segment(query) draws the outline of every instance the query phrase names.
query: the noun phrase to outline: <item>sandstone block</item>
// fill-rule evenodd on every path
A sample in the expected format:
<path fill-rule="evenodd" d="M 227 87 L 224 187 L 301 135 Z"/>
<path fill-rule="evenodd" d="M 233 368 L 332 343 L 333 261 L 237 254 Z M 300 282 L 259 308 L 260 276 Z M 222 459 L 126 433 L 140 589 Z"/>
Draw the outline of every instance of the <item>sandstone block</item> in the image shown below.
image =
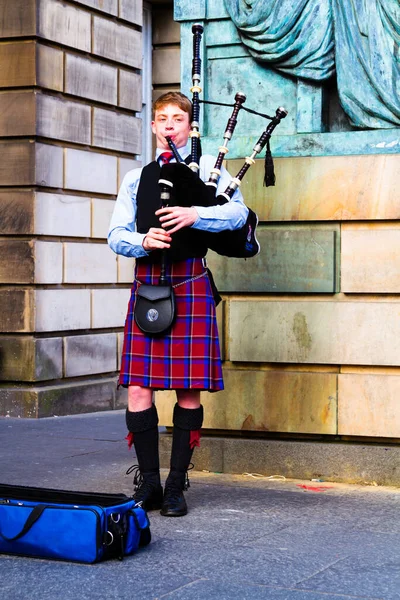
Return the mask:
<path fill-rule="evenodd" d="M 90 290 L 86 289 L 39 289 L 35 291 L 36 301 L 36 310 L 35 331 L 39 332 L 48 331 L 61 331 L 79 329 L 86 329 L 90 328 Z"/>
<path fill-rule="evenodd" d="M 77 383 L 66 382 L 61 384 L 53 385 L 7 387 L 0 388 L 0 410 L 2 416 L 39 418 L 43 417 L 60 416 L 114 409 L 115 402 L 116 378 L 112 377 L 96 381 L 90 380 Z"/>
<path fill-rule="evenodd" d="M 91 237 L 106 239 L 108 234 L 108 230 L 111 218 L 115 205 L 115 201 L 95 198 L 96 199 L 92 199 L 92 216 Z"/>
<path fill-rule="evenodd" d="M 62 244 L 54 242 L 45 242 L 18 240 L 10 240 L 0 240 L 0 279 L 2 283 L 19 284 L 30 284 L 34 283 L 51 284 L 61 283 L 62 279 L 63 265 Z"/>
<path fill-rule="evenodd" d="M 218 332 L 219 336 L 221 357 L 223 361 L 227 359 L 226 346 L 226 331 L 225 322 L 226 308 L 227 302 L 224 300 L 222 300 L 216 309 L 216 313 Z"/>
<path fill-rule="evenodd" d="M 115 16 L 119 15 L 118 14 L 118 0 L 73 0 L 75 3 L 83 5 Z"/>
<path fill-rule="evenodd" d="M 16 42 L 4 42 L 0 44 L 0 63 L 3 67 L 0 71 L 0 87 L 5 87 L 9 88 L 36 85 L 58 91 L 63 91 L 63 52 L 33 41 L 20 41 Z"/>
<path fill-rule="evenodd" d="M 142 64 L 141 39 L 141 33 L 135 30 L 120 24 L 95 16 L 93 19 L 93 53 L 130 66 L 141 69 Z"/>
<path fill-rule="evenodd" d="M 8 0 L 0 0 L 0 12 L 1 16 L 0 23 L 0 38 L 15 37 L 35 35 L 36 31 L 36 5 L 35 0 L 15 0 L 11 2 Z"/>
<path fill-rule="evenodd" d="M 62 338 L 40 338 L 35 340 L 35 376 L 36 380 L 43 380 L 56 379 L 62 377 Z"/>
<path fill-rule="evenodd" d="M 126 409 L 128 402 L 128 392 L 127 388 L 119 387 L 116 392 L 115 401 L 115 409 L 117 410 L 121 410 Z M 116 384 L 118 384 L 118 378 L 116 378 Z"/>
<path fill-rule="evenodd" d="M 35 146 L 33 142 L 25 141 L 18 141 L 14 142 L 8 141 L 0 141 L 0 151 L 2 159 L 0 162 L 0 185 L 5 186 L 23 186 L 35 184 Z"/>
<path fill-rule="evenodd" d="M 35 150 L 36 170 L 35 183 L 42 186 L 59 188 L 63 187 L 63 150 L 61 147 L 44 144 L 35 144 Z"/>
<path fill-rule="evenodd" d="M 71 377 L 116 371 L 117 367 L 117 341 L 115 333 L 88 335 L 64 337 L 65 376 Z"/>
<path fill-rule="evenodd" d="M 32 91 L 19 91 L 17 92 L 5 92 L 0 94 L 0 136 L 6 137 L 17 136 L 31 136 L 38 135 L 51 138 L 86 144 L 90 143 L 90 107 L 75 103 L 63 101 L 58 98 L 36 93 Z"/>
<path fill-rule="evenodd" d="M 66 148 L 65 151 L 65 188 L 73 190 L 78 190 L 108 194 L 117 194 L 117 157 L 98 153 Z"/>
<path fill-rule="evenodd" d="M 21 91 L 17 92 L 6 92 L 0 93 L 0 137 L 34 136 L 36 131 L 36 118 L 35 95 L 32 91 Z"/>
<path fill-rule="evenodd" d="M 47 242 L 36 241 L 34 244 L 35 255 L 34 256 L 35 283 L 42 284 L 58 284 L 62 283 L 63 275 L 63 247 L 61 242 Z"/>
<path fill-rule="evenodd" d="M 26 234 L 30 234 L 34 233 L 34 193 L 31 191 L 0 191 L 0 235 Z"/>
<path fill-rule="evenodd" d="M 36 193 L 35 216 L 35 233 L 39 235 L 69 236 L 74 237 L 90 237 L 90 223 L 91 217 L 90 198 L 81 196 L 75 196 L 60 194 L 53 194 L 38 192 Z"/>
<path fill-rule="evenodd" d="M 378 225 L 362 226 L 353 226 L 344 224 L 342 228 L 341 255 L 341 290 L 346 293 L 400 293 L 400 227 L 392 226 L 383 228 Z"/>
<path fill-rule="evenodd" d="M 34 277 L 34 250 L 32 241 L 10 240 L 0 240 L 0 281 L 3 283 L 17 284 L 26 283 L 33 283 Z"/>
<path fill-rule="evenodd" d="M 254 362 L 307 363 L 316 364 L 398 366 L 400 362 L 400 304 L 396 302 L 350 302 L 282 300 L 278 301 L 231 301 L 229 313 L 229 360 L 234 361 Z"/>
<path fill-rule="evenodd" d="M 59 98 L 42 94 L 37 94 L 37 134 L 44 137 L 89 145 L 91 137 L 91 107 L 75 102 L 66 101 Z"/>
<path fill-rule="evenodd" d="M 63 152 L 62 148 L 45 144 L 35 143 L 31 141 L 5 142 L 0 142 L 0 150 L 2 158 L 0 162 L 0 185 L 7 186 L 24 186 L 37 184 L 37 185 L 53 187 L 62 187 L 63 161 Z"/>
<path fill-rule="evenodd" d="M 11 385 L 10 387 L 3 386 L 0 390 L 0 416 L 6 417 L 23 418 L 37 418 L 37 393 L 28 387 L 23 388 L 20 386 Z"/>
<path fill-rule="evenodd" d="M 344 435 L 400 438 L 400 376 L 396 375 L 360 374 L 340 374 L 338 392 L 338 435 Z"/>
<path fill-rule="evenodd" d="M 4 42 L 0 44 L 0 63 L 2 68 L 0 70 L 0 87 L 5 87 L 9 88 L 14 87 L 35 85 L 36 81 L 36 72 L 35 43 L 32 41 L 24 41 L 22 42 Z M 4 10 L 4 4 L 7 0 L 0 0 L 0 10 Z M 0 24 L 0 28 L 6 25 L 4 15 Z M 1 12 L 2 16 L 5 13 Z"/>
<path fill-rule="evenodd" d="M 118 161 L 118 190 L 120 186 L 124 177 L 125 177 L 126 173 L 133 169 L 141 167 L 142 165 L 141 161 L 134 160 L 125 158 L 119 158 Z"/>
<path fill-rule="evenodd" d="M 103 244 L 77 243 L 64 243 L 64 283 L 117 283 L 117 259 L 115 254 L 111 252 L 107 245 Z"/>
<path fill-rule="evenodd" d="M 105 410 L 110 410 L 114 408 L 116 384 L 115 378 L 108 378 L 97 381 L 90 380 L 86 382 L 81 382 L 75 385 L 70 382 L 53 386 L 49 386 L 40 390 L 38 394 L 38 418 L 56 415 L 62 416 L 67 415 L 94 412 Z"/>
<path fill-rule="evenodd" d="M 398 485 L 400 481 L 398 466 L 400 462 L 400 453 L 397 446 L 385 444 L 331 443 L 314 441 L 274 440 L 226 438 L 221 440 L 210 437 L 202 439 L 202 448 L 206 444 L 211 455 L 216 454 L 222 458 L 222 472 L 242 474 L 245 470 L 268 475 L 281 474 L 288 478 L 296 478 L 308 481 L 323 476 L 326 481 L 335 481 L 353 484 L 357 483 L 364 487 L 363 494 L 380 494 L 380 490 L 364 488 L 365 483 L 374 481 L 379 485 Z M 212 462 L 202 462 L 203 468 L 210 469 Z M 319 504 L 323 498 L 317 499 L 313 493 L 314 502 Z M 299 501 L 302 506 L 306 497 L 299 497 Z M 218 448 L 221 441 L 223 448 Z"/>
<path fill-rule="evenodd" d="M 337 406 L 337 374 L 321 373 L 224 369 L 225 390 L 219 393 L 219 399 L 217 404 L 211 393 L 203 392 L 200 397 L 205 410 L 204 429 L 214 429 L 245 431 L 263 431 L 317 434 L 336 434 Z M 161 425 L 172 426 L 172 409 L 176 401 L 174 392 L 157 392 L 157 406 Z"/>
<path fill-rule="evenodd" d="M 21 288 L 0 287 L 0 313 L 2 317 L 0 320 L 0 332 L 9 333 L 30 332 L 34 330 L 34 299 L 33 290 Z"/>
<path fill-rule="evenodd" d="M 4 336 L 1 338 L 0 365 L 0 379 L 6 381 L 36 381 L 54 379 L 62 377 L 62 338 L 35 338 L 31 336 Z"/>
<path fill-rule="evenodd" d="M 282 158 L 274 159 L 277 187 L 263 188 L 263 161 L 257 160 L 255 165 L 246 174 L 241 187 L 244 197 L 252 209 L 256 211 L 261 221 L 358 220 L 400 219 L 400 208 L 398 200 L 398 155 L 370 155 Z M 236 174 L 243 164 L 242 160 L 227 160 L 227 168 L 231 174 Z"/>
<path fill-rule="evenodd" d="M 123 348 L 124 336 L 123 332 L 119 332 L 117 335 L 117 369 L 120 369 L 121 364 L 121 360 Z"/>
<path fill-rule="evenodd" d="M 152 39 L 153 45 L 166 44 L 180 44 L 180 27 L 179 23 L 173 20 L 173 15 L 170 7 L 167 8 L 157 7 L 157 10 L 153 11 L 152 20 Z"/>
<path fill-rule="evenodd" d="M 77 96 L 115 105 L 117 104 L 117 81 L 118 71 L 115 67 L 93 60 L 83 57 L 70 54 L 66 54 L 66 92 Z"/>
<path fill-rule="evenodd" d="M 142 0 L 119 0 L 119 17 L 133 24 L 142 25 L 143 4 Z"/>
<path fill-rule="evenodd" d="M 260 254 L 245 263 L 242 259 L 234 259 L 220 256 L 212 252 L 207 253 L 207 262 L 214 275 L 218 289 L 222 292 L 276 292 L 333 293 L 335 289 L 335 231 L 304 228 L 300 229 L 286 227 L 270 228 L 258 228 L 257 237 L 261 247 Z"/>
<path fill-rule="evenodd" d="M 130 289 L 96 289 L 92 290 L 92 314 L 91 327 L 94 329 L 99 328 L 124 327 L 128 304 L 130 297 Z"/>
<path fill-rule="evenodd" d="M 64 90 L 64 52 L 42 44 L 37 44 L 36 49 L 37 47 L 37 84 L 42 87 L 61 92 Z"/>
<path fill-rule="evenodd" d="M 159 85 L 163 84 L 178 83 L 180 80 L 180 52 L 179 48 L 157 48 L 153 50 L 153 84 L 157 84 Z"/>
<path fill-rule="evenodd" d="M 91 17 L 90 13 L 77 7 L 60 2 L 56 0 L 38 0 L 38 35 L 46 39 L 87 52 L 91 52 Z"/>
<path fill-rule="evenodd" d="M 95 108 L 93 110 L 93 145 L 105 148 L 117 150 L 133 154 L 141 153 L 141 127 L 142 123 L 141 119 L 123 114 L 119 114 L 111 111 Z"/>
<path fill-rule="evenodd" d="M 119 255 L 117 259 L 118 271 L 118 283 L 128 283 L 132 284 L 134 275 L 135 259 L 126 257 Z"/>
<path fill-rule="evenodd" d="M 142 78 L 139 74 L 120 69 L 119 72 L 119 106 L 135 111 L 141 112 L 142 108 Z"/>

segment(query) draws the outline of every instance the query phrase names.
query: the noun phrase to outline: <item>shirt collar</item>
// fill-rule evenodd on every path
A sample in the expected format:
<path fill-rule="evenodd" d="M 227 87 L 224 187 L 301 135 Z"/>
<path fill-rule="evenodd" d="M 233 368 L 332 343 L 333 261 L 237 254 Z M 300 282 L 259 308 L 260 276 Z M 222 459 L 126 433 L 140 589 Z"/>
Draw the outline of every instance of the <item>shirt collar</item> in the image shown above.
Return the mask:
<path fill-rule="evenodd" d="M 179 154 L 184 161 L 190 153 L 191 152 L 189 143 L 184 146 L 179 148 L 177 148 Z M 159 157 L 162 153 L 167 151 L 168 150 L 157 148 L 156 149 L 155 159 L 158 160 Z"/>

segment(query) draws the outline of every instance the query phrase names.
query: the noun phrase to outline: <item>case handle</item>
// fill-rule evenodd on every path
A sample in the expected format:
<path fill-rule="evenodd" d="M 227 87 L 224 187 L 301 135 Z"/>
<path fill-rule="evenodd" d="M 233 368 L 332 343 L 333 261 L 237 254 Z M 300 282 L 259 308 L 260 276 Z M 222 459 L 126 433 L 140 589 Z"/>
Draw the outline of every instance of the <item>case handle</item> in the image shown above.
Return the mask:
<path fill-rule="evenodd" d="M 6 537 L 0 530 L 0 536 L 6 541 L 10 542 L 15 541 L 20 538 L 24 536 L 31 528 L 38 519 L 39 519 L 43 512 L 47 507 L 46 505 L 36 505 L 31 512 L 28 517 L 22 529 L 18 534 L 13 537 Z"/>

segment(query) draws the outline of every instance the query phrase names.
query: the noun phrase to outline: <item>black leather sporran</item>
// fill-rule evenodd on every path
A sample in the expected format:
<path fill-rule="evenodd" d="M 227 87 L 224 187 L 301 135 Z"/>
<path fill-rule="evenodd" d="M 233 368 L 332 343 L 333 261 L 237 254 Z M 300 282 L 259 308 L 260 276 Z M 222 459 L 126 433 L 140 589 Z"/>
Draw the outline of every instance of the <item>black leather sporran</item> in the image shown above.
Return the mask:
<path fill-rule="evenodd" d="M 134 315 L 135 321 L 140 330 L 147 335 L 154 336 L 160 336 L 166 334 L 174 323 L 176 312 L 174 291 L 171 285 L 154 285 L 140 284 L 136 293 L 136 301 L 134 311 Z"/>

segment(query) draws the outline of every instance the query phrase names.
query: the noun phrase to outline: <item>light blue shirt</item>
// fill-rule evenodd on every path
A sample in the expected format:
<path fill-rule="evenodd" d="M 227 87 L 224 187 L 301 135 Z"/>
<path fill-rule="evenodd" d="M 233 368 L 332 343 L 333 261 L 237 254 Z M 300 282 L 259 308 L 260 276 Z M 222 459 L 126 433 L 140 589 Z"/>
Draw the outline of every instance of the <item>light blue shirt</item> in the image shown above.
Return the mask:
<path fill-rule="evenodd" d="M 136 231 L 136 214 L 137 208 L 136 199 L 142 168 L 138 168 L 128 172 L 123 179 L 116 201 L 108 232 L 108 244 L 115 253 L 130 257 L 138 258 L 150 255 L 142 246 L 145 235 Z M 248 214 L 248 210 L 244 203 L 240 190 L 236 190 L 230 202 L 225 204 L 208 207 L 195 206 L 196 210 L 199 215 L 192 228 L 213 232 L 238 229 L 245 224 Z M 203 181 L 208 181 L 210 173 L 215 163 L 215 156 L 205 155 L 200 158 L 200 168 L 199 175 Z M 217 189 L 217 194 L 225 191 L 232 178 L 223 166 Z M 183 148 L 177 149 L 184 160 L 190 153 L 187 145 Z M 157 149 L 156 154 L 156 160 L 164 150 Z"/>

